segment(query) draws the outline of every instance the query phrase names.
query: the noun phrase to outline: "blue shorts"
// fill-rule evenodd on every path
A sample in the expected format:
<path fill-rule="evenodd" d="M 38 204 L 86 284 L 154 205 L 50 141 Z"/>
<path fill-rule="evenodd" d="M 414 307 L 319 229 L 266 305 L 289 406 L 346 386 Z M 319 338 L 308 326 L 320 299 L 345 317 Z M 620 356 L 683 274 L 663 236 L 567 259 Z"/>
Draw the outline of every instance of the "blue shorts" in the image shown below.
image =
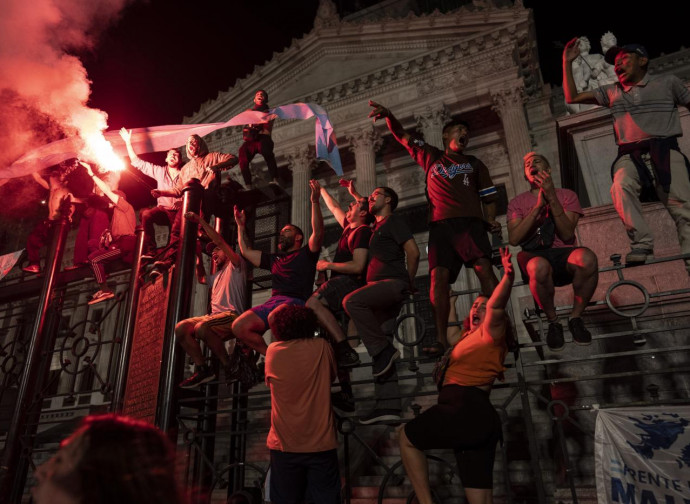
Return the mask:
<path fill-rule="evenodd" d="M 287 296 L 278 295 L 276 296 L 272 296 L 264 303 L 250 308 L 250 310 L 256 314 L 265 324 L 265 329 L 269 328 L 268 317 L 271 312 L 278 307 L 284 304 L 287 305 L 305 306 L 305 300 Z"/>

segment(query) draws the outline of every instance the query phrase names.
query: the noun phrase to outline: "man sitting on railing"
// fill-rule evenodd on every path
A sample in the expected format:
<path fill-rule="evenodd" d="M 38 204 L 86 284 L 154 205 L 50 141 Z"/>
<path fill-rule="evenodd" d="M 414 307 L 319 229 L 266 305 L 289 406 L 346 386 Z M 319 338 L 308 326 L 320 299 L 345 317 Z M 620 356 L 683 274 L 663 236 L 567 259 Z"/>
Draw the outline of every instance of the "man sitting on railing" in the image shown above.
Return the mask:
<path fill-rule="evenodd" d="M 340 390 L 332 396 L 335 407 L 352 413 L 355 409 L 349 369 L 343 369 L 357 366 L 360 362 L 357 352 L 351 347 L 346 335 L 333 312 L 341 309 L 345 296 L 365 284 L 364 275 L 366 269 L 369 244 L 372 233 L 370 227 L 373 217 L 369 212 L 367 199 L 357 193 L 353 182 L 341 179 L 340 185 L 347 187 L 354 200 L 349 206 L 347 211 L 343 211 L 337 201 L 322 187 L 321 194 L 327 206 L 343 229 L 341 236 L 332 261 L 318 260 L 317 270 L 322 272 L 331 271 L 331 278 L 320 286 L 307 301 L 306 306 L 313 310 L 320 324 L 328 333 L 333 343 L 337 363 L 339 367 L 338 374 Z"/>
<path fill-rule="evenodd" d="M 251 308 L 241 315 L 233 324 L 232 330 L 236 337 L 254 350 L 265 356 L 267 347 L 263 335 L 269 328 L 269 314 L 279 306 L 286 304 L 303 306 L 312 293 L 317 263 L 323 239 L 323 219 L 320 207 L 320 186 L 317 180 L 310 180 L 312 233 L 307 245 L 303 246 L 305 235 L 300 228 L 292 224 L 285 225 L 280 233 L 277 253 L 268 253 L 250 248 L 246 234 L 246 218 L 244 212 L 235 207 L 234 214 L 238 230 L 238 242 L 242 256 L 255 266 L 271 271 L 272 279 L 272 295 L 265 303 Z"/>
<path fill-rule="evenodd" d="M 348 295 L 342 303 L 357 328 L 358 334 L 372 358 L 372 373 L 375 379 L 375 390 L 376 402 L 373 412 L 359 419 L 364 425 L 379 422 L 399 423 L 401 409 L 395 360 L 401 353 L 395 349 L 381 325 L 396 316 L 409 292 L 414 290 L 414 280 L 418 266 L 420 253 L 412 233 L 403 218 L 393 214 L 398 202 L 398 194 L 389 187 L 377 187 L 369 197 L 369 212 L 375 216 L 376 221 L 369 247 L 369 261 L 366 277 L 367 284 Z"/>
<path fill-rule="evenodd" d="M 524 156 L 524 176 L 531 186 L 530 190 L 515 197 L 508 205 L 507 222 L 510 244 L 514 246 L 521 245 L 522 249 L 517 258 L 523 277 L 529 284 L 531 293 L 547 317 L 549 323 L 546 341 L 551 350 L 560 351 L 564 346 L 563 327 L 558 321 L 554 303 L 554 286 L 573 285 L 574 301 L 568 325 L 575 343 L 582 345 L 591 344 L 591 334 L 585 327 L 581 317 L 595 290 L 598 282 L 598 267 L 596 255 L 589 248 L 577 246 L 575 231 L 579 218 L 583 214 L 577 195 L 571 190 L 554 187 L 549 163 L 541 154 L 531 152 Z"/>
<path fill-rule="evenodd" d="M 199 341 L 202 340 L 219 360 L 225 372 L 226 380 L 237 378 L 224 342 L 234 337 L 231 324 L 247 309 L 249 303 L 246 296 L 247 268 L 246 261 L 235 252 L 232 248 L 208 223 L 193 212 L 189 212 L 184 216 L 189 220 L 200 224 L 212 242 L 207 245 L 207 251 L 211 253 L 213 261 L 216 265 L 217 270 L 208 280 L 211 290 L 211 314 L 187 319 L 180 321 L 175 328 L 176 340 L 192 359 L 196 367 L 196 372 L 178 385 L 182 388 L 193 388 L 215 379 L 216 375 L 212 368 L 206 365 Z"/>
<path fill-rule="evenodd" d="M 330 399 L 330 388 L 336 374 L 335 359 L 330 345 L 323 338 L 314 338 L 317 322 L 312 310 L 301 306 L 283 304 L 272 311 L 269 317 L 270 328 L 276 341 L 269 345 L 266 353 L 265 380 L 271 392 L 271 427 L 267 439 L 267 446 L 270 450 L 271 469 L 270 490 L 271 501 L 277 503 L 304 502 L 307 497 L 311 503 L 339 504 L 341 481 L 339 475 L 335 421 Z"/>

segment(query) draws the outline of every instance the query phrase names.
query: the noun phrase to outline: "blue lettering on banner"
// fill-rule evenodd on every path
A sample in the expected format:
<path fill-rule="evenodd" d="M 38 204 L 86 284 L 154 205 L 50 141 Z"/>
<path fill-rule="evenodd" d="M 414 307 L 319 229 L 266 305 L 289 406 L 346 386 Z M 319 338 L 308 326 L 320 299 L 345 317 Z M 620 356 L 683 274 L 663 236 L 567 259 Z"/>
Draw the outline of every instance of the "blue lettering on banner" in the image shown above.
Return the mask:
<path fill-rule="evenodd" d="M 441 163 L 435 163 L 431 168 L 431 176 L 438 176 L 449 179 L 453 179 L 456 175 L 461 174 L 466 174 L 473 173 L 474 169 L 470 163 L 466 163 L 458 164 L 456 163 L 446 167 Z"/>
<path fill-rule="evenodd" d="M 611 479 L 611 498 L 613 502 L 618 502 L 622 504 L 638 504 L 636 497 L 636 488 L 632 483 L 628 483 L 624 489 L 623 483 L 620 479 L 615 477 Z M 658 500 L 652 490 L 646 489 L 640 492 L 639 504 L 676 504 L 676 500 L 674 496 L 670 495 L 664 495 L 662 500 Z M 690 499 L 682 498 L 682 504 L 690 504 Z"/>

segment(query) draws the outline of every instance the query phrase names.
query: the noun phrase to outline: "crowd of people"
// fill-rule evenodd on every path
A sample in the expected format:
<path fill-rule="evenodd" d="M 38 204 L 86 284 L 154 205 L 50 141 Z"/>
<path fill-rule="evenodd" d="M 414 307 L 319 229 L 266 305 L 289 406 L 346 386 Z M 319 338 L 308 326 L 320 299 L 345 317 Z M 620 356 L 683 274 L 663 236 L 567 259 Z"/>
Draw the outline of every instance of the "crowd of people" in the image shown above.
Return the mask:
<path fill-rule="evenodd" d="M 210 240 L 207 248 L 218 271 L 207 280 L 211 290 L 211 314 L 179 321 L 174 335 L 196 365 L 195 372 L 179 386 L 193 389 L 218 377 L 204 358 L 199 341 L 203 341 L 220 363 L 228 383 L 239 379 L 251 387 L 259 378 L 257 358 L 265 356 L 265 382 L 272 394 L 271 428 L 267 442 L 271 453 L 273 502 L 301 502 L 309 495 L 314 502 L 340 502 L 337 444 L 332 404 L 348 412 L 355 408 L 348 370 L 361 362 L 338 318 L 343 312 L 350 318 L 371 360 L 375 407 L 358 419 L 362 424 L 401 423 L 401 403 L 396 364 L 401 352 L 393 344 L 390 326 L 414 289 L 420 251 L 407 222 L 395 212 L 400 198 L 391 187 L 377 186 L 368 197 L 358 194 L 353 181 L 341 180 L 353 200 L 345 210 L 317 180 L 310 180 L 311 234 L 290 223 L 281 229 L 276 253 L 254 249 L 248 237 L 245 210 L 234 207 L 238 248 L 237 252 L 206 222 L 209 212 L 181 214 L 179 200 L 183 186 L 194 177 L 207 189 L 219 181 L 218 171 L 236 165 L 237 156 L 210 152 L 201 138 L 192 136 L 187 143 L 188 163 L 180 168 L 180 153 L 170 150 L 164 168 L 141 161 L 131 148 L 127 130 L 122 131 L 133 166 L 156 179 L 158 206 L 142 213 L 149 254 L 156 252 L 150 236 L 153 222 L 171 225 L 170 241 L 159 263 L 173 261 L 183 217 L 201 226 Z M 455 119 L 442 128 L 443 150 L 428 144 L 420 137 L 407 133 L 389 109 L 371 100 L 370 119 L 384 119 L 390 132 L 424 171 L 429 209 L 428 259 L 431 282 L 429 295 L 435 318 L 436 341 L 423 350 L 431 357 L 444 356 L 436 376 L 440 392 L 438 403 L 399 429 L 403 462 L 420 504 L 432 503 L 424 449 L 452 448 L 456 454 L 461 478 L 469 503 L 491 502 L 494 449 L 502 436 L 500 421 L 488 397 L 493 383 L 503 376 L 505 357 L 514 337 L 506 309 L 515 276 L 510 251 L 501 248 L 502 279 L 495 277 L 488 234 L 502 231 L 496 219 L 497 191 L 482 160 L 465 153 L 470 137 L 470 124 Z M 690 93 L 675 76 L 649 76 L 647 50 L 639 44 L 611 47 L 604 58 L 614 67 L 618 82 L 579 92 L 573 80 L 572 63 L 580 54 L 577 38 L 567 43 L 563 55 L 564 91 L 568 103 L 594 103 L 612 108 L 619 155 L 612 167 L 612 197 L 632 244 L 626 263 L 641 264 L 653 255 L 653 239 L 641 212 L 640 197 L 654 196 L 664 203 L 677 225 L 682 252 L 690 252 L 690 161 L 678 150 L 677 138 L 681 133 L 677 105 L 690 105 Z M 554 287 L 572 284 L 574 303 L 567 323 L 574 344 L 589 345 L 593 337 L 581 318 L 598 285 L 597 255 L 577 243 L 576 226 L 583 213 L 576 192 L 555 187 L 549 161 L 540 152 L 525 153 L 523 170 L 530 189 L 508 202 L 507 228 L 510 245 L 521 248 L 516 264 L 548 322 L 546 343 L 553 352 L 565 347 L 564 331 L 554 305 Z M 95 245 L 89 230 L 86 254 L 100 288 L 91 301 L 99 302 L 114 296 L 107 286 L 103 263 L 131 254 L 135 213 L 123 194 L 94 174 L 89 164 L 81 163 L 114 212 L 108 230 L 112 238 Z M 265 156 L 273 182 L 277 184 L 270 120 L 264 125 L 249 125 L 238 157 L 246 184 L 251 185 L 247 164 L 256 152 Z M 448 320 L 457 320 L 449 291 L 463 266 L 474 269 L 482 289 L 461 327 L 448 327 Z M 250 265 L 271 271 L 271 298 L 259 305 L 250 307 L 243 290 Z M 332 259 L 320 259 L 324 232 L 322 200 L 343 231 Z M 50 173 L 50 219 L 56 218 L 58 202 L 66 196 L 61 169 Z M 29 272 L 39 271 L 36 247 L 49 224 L 41 223 L 31 238 Z M 266 110 L 267 92 L 256 92 L 254 110 Z M 68 450 L 89 433 L 86 427 L 62 448 Z M 332 274 L 326 282 L 314 289 L 316 271 Z M 330 386 L 338 378 L 341 392 L 333 396 Z M 229 354 L 224 342 L 236 339 L 234 350 Z M 270 328 L 274 341 L 269 344 L 263 336 Z M 326 338 L 315 338 L 320 325 Z"/>

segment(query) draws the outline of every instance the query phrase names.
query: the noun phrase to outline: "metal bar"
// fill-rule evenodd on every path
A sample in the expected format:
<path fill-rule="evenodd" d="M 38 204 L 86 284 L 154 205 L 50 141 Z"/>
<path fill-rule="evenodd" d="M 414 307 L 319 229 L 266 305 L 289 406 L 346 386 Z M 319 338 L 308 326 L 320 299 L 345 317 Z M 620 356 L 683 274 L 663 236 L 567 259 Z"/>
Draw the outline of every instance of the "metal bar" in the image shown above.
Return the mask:
<path fill-rule="evenodd" d="M 119 358 L 118 361 L 111 405 L 110 410 L 114 412 L 118 412 L 122 411 L 132 343 L 136 321 L 137 310 L 140 288 L 139 273 L 141 265 L 141 257 L 144 247 L 145 234 L 143 227 L 138 226 L 135 233 L 137 238 L 129 284 L 129 297 L 127 307 L 125 324 L 122 333 L 122 338 Z"/>
<path fill-rule="evenodd" d="M 161 377 L 161 385 L 159 389 L 159 405 L 156 418 L 156 424 L 175 442 L 177 435 L 176 415 L 179 408 L 176 391 L 176 386 L 182 377 L 184 356 L 175 341 L 174 330 L 176 323 L 181 320 L 189 317 L 189 308 L 191 301 L 195 261 L 198 224 L 189 221 L 182 216 L 179 246 L 177 253 L 177 261 L 173 275 L 173 284 L 167 312 L 166 327 L 165 333 L 168 340 L 164 343 L 163 362 Z M 199 214 L 204 190 L 198 179 L 191 179 L 184 188 L 183 207 L 178 211 L 185 213 L 191 211 Z"/>
<path fill-rule="evenodd" d="M 49 340 L 47 328 L 47 315 L 52 298 L 53 291 L 61 263 L 66 238 L 69 227 L 69 222 L 65 217 L 53 222 L 51 230 L 52 238 L 46 261 L 45 275 L 38 305 L 37 316 L 34 323 L 24 371 L 18 390 L 16 402 L 7 433 L 5 449 L 3 453 L 0 469 L 0 503 L 19 502 L 23 484 L 21 484 L 26 475 L 17 473 L 22 448 L 21 444 L 29 413 L 29 405 L 33 401 L 37 390 L 40 386 L 40 378 L 39 369 L 41 365 L 42 355 L 46 350 L 46 344 Z"/>

